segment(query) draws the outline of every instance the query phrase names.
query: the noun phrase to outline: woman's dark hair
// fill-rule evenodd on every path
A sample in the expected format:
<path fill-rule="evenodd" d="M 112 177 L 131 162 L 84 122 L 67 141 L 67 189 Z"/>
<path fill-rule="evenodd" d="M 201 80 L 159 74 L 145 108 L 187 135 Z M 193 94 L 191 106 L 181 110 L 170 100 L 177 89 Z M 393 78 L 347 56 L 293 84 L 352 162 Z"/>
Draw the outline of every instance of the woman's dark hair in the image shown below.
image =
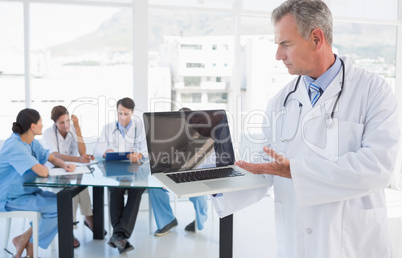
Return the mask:
<path fill-rule="evenodd" d="M 36 124 L 40 119 L 40 114 L 36 110 L 28 108 L 21 110 L 18 114 L 16 120 L 17 121 L 13 123 L 12 130 L 14 133 L 23 134 L 29 130 L 30 128 L 32 123 Z"/>
<path fill-rule="evenodd" d="M 117 101 L 116 107 L 117 109 L 119 105 L 121 105 L 126 108 L 129 109 L 131 109 L 133 111 L 135 107 L 135 105 L 134 101 L 130 98 L 126 97 L 126 98 L 121 99 Z"/>
<path fill-rule="evenodd" d="M 68 110 L 63 106 L 61 105 L 57 106 L 56 106 L 52 109 L 51 114 L 51 118 L 56 124 L 56 122 L 59 118 L 59 117 L 63 115 L 67 115 L 69 114 Z"/>

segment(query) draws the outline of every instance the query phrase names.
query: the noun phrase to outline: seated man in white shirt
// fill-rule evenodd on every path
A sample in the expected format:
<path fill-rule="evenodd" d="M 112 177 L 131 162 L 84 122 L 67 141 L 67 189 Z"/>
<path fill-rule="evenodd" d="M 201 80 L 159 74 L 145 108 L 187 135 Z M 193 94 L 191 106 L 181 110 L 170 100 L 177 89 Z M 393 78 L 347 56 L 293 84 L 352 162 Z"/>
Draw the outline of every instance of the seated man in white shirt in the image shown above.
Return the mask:
<path fill-rule="evenodd" d="M 97 145 L 94 151 L 96 157 L 105 158 L 107 152 L 132 152 L 126 157 L 133 162 L 138 162 L 142 160 L 147 151 L 145 138 L 143 137 L 143 126 L 141 121 L 132 119 L 135 105 L 134 101 L 130 98 L 122 98 L 117 103 L 117 111 L 118 121 L 106 124 L 103 129 Z M 111 221 L 113 228 L 113 234 L 108 243 L 111 247 L 118 248 L 120 253 L 127 252 L 135 248 L 128 241 L 134 229 L 142 194 L 146 188 L 132 188 L 110 187 L 110 211 Z M 169 197 L 165 191 L 161 189 L 149 189 L 149 194 L 157 223 L 158 229 L 155 233 L 156 237 L 165 235 L 178 224 L 170 206 Z M 127 203 L 124 205 L 124 195 L 127 190 L 128 194 Z"/>

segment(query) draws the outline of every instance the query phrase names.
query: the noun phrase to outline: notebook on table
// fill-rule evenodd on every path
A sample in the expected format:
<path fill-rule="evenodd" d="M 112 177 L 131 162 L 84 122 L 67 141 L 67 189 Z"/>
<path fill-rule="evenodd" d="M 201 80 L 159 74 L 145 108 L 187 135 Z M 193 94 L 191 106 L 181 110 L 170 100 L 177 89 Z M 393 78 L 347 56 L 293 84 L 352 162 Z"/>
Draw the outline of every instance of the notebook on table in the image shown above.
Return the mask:
<path fill-rule="evenodd" d="M 105 156 L 105 160 L 108 161 L 113 161 L 124 160 L 128 160 L 127 155 L 131 153 L 129 152 L 107 152 Z"/>
<path fill-rule="evenodd" d="M 235 159 L 234 151 L 231 139 L 228 121 L 225 110 L 199 110 L 195 111 L 159 112 L 144 112 L 144 122 L 151 175 L 172 192 L 180 198 L 189 197 L 262 187 L 267 185 L 266 180 L 234 165 Z"/>

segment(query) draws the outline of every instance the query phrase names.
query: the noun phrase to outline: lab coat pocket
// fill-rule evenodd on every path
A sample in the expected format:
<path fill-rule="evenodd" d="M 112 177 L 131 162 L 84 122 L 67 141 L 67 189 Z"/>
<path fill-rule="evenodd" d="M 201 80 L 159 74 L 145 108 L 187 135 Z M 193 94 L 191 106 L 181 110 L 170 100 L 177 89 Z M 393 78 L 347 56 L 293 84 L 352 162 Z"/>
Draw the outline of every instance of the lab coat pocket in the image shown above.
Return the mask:
<path fill-rule="evenodd" d="M 355 257 L 376 258 L 380 257 L 384 258 L 391 257 L 390 243 L 389 240 L 388 228 L 383 226 L 387 224 L 386 207 L 381 208 L 371 209 L 364 209 L 344 208 L 344 216 L 342 225 L 342 257 Z"/>
<path fill-rule="evenodd" d="M 363 124 L 356 123 L 352 122 L 348 122 L 340 121 L 339 126 L 339 148 L 338 152 L 339 156 L 343 155 L 348 152 L 356 152 L 361 148 L 361 144 L 363 132 Z"/>

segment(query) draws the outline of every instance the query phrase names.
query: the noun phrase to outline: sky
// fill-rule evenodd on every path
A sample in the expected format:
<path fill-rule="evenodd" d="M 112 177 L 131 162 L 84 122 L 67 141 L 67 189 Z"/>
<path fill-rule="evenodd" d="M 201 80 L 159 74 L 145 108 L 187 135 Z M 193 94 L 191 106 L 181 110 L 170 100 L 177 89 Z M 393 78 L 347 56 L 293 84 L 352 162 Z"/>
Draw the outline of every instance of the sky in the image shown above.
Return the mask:
<path fill-rule="evenodd" d="M 106 20 L 121 9 L 114 7 L 81 6 L 73 5 L 49 4 L 33 3 L 30 5 L 31 13 L 30 21 L 31 31 L 31 35 L 36 35 L 31 38 L 31 50 L 41 49 L 70 41 L 78 37 L 94 31 Z M 0 29 L 3 35 L 0 39 L 0 48 L 3 46 L 23 46 L 23 7 L 22 3 L 16 2 L 0 2 Z"/>
<path fill-rule="evenodd" d="M 120 10 L 120 8 L 114 7 L 104 7 L 91 5 L 85 6 L 66 4 L 30 3 L 31 13 L 31 36 L 31 50 L 38 50 L 73 40 L 80 36 L 93 32 L 107 19 Z M 377 19 L 396 19 L 397 0 L 383 0 L 384 4 L 379 10 L 378 5 L 378 0 L 325 0 L 329 5 L 335 16 L 348 17 L 358 17 L 362 18 L 373 17 L 377 17 Z M 0 1 L 0 29 L 1 33 L 0 42 L 0 53 L 2 47 L 23 47 L 23 7 L 22 2 L 16 2 Z M 198 5 L 209 5 L 214 2 L 231 6 L 234 0 L 198 0 Z M 183 3 L 189 0 L 151 0 L 150 3 L 162 3 L 166 4 L 177 3 Z M 251 0 L 243 7 L 254 9 L 253 4 L 262 3 L 256 0 Z M 283 0 L 274 0 L 277 6 Z"/>

